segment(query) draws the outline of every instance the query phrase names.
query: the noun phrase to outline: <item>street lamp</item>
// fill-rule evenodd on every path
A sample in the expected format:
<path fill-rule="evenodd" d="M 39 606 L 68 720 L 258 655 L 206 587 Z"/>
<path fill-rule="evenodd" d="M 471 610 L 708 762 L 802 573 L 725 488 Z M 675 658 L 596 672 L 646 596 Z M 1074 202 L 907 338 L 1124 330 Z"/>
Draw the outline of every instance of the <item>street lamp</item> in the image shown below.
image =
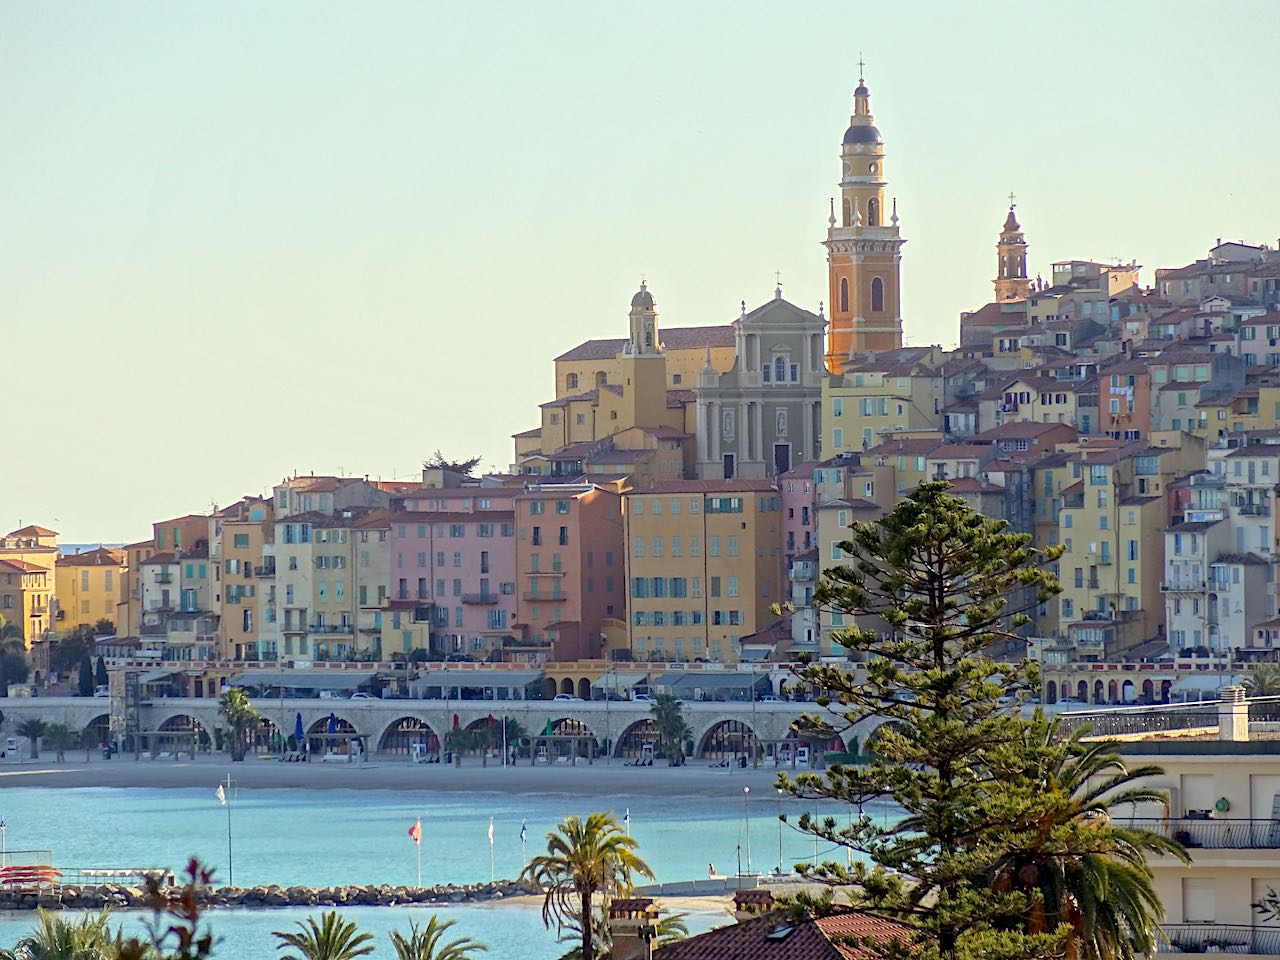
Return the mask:
<path fill-rule="evenodd" d="M 784 795 L 784 791 L 780 789 L 777 790 L 778 800 L 778 859 L 777 876 L 783 875 L 783 823 L 782 802 Z"/>
<path fill-rule="evenodd" d="M 744 815 L 746 827 L 746 845 L 747 865 L 748 875 L 750 875 L 752 870 L 751 857 L 750 832 L 749 800 L 750 788 L 748 785 L 743 788 L 744 796 Z"/>

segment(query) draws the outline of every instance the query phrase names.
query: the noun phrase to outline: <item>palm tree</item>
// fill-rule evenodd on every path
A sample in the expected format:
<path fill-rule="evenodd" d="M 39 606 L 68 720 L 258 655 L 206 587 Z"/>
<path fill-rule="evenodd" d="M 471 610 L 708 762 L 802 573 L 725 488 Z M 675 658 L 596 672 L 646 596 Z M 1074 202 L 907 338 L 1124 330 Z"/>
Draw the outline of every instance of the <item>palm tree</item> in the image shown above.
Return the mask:
<path fill-rule="evenodd" d="M 260 723 L 260 716 L 250 702 L 248 695 L 243 689 L 236 687 L 228 687 L 222 695 L 219 705 L 219 712 L 226 718 L 231 730 L 231 752 L 233 761 L 243 761 L 246 752 L 247 733 Z"/>
<path fill-rule="evenodd" d="M 16 728 L 17 735 L 28 739 L 31 745 L 31 759 L 38 759 L 39 738 L 45 734 L 48 726 L 46 722 L 37 718 L 28 718 L 19 723 Z"/>
<path fill-rule="evenodd" d="M 408 936 L 392 930 L 389 937 L 396 954 L 397 960 L 472 960 L 477 953 L 487 951 L 486 945 L 466 937 L 461 937 L 446 943 L 442 942 L 444 935 L 457 922 L 453 920 L 442 921 L 435 915 L 431 915 L 425 927 L 419 928 L 416 921 L 410 921 Z"/>
<path fill-rule="evenodd" d="M 447 748 L 453 755 L 455 766 L 460 768 L 462 753 L 474 746 L 475 738 L 471 732 L 460 726 L 455 726 L 449 730 L 445 737 L 445 743 Z"/>
<path fill-rule="evenodd" d="M 683 761 L 683 743 L 690 735 L 690 729 L 682 714 L 682 702 L 671 694 L 658 694 L 650 708 L 650 713 L 663 746 L 664 754 L 672 765 L 681 765 Z"/>
<path fill-rule="evenodd" d="M 23 960 L 112 960 L 115 956 L 115 938 L 108 924 L 108 911 L 104 909 L 99 915 L 86 913 L 76 920 L 65 919 L 57 914 L 39 910 L 35 928 L 16 944 L 12 955 Z"/>
<path fill-rule="evenodd" d="M 65 724 L 53 723 L 46 726 L 42 736 L 45 746 L 54 749 L 56 762 L 65 762 L 65 753 L 67 748 L 75 745 L 78 739 L 76 733 Z"/>
<path fill-rule="evenodd" d="M 1144 803 L 1167 803 L 1167 796 L 1159 790 L 1134 785 L 1140 780 L 1163 773 L 1159 766 L 1127 767 L 1111 740 L 1086 741 L 1084 727 L 1073 732 L 1064 745 L 1059 723 L 1039 716 L 1032 732 L 1039 746 L 1056 756 L 1042 774 L 1040 790 L 1051 802 L 1042 807 L 1038 821 L 1026 825 L 1027 846 L 1010 854 L 995 870 L 992 886 L 997 890 L 1037 893 L 1025 921 L 1029 933 L 1050 933 L 1063 924 L 1070 926 L 1067 957 L 1082 960 L 1130 960 L 1156 951 L 1159 921 L 1165 910 L 1154 888 L 1148 857 L 1169 856 L 1188 864 L 1191 860 L 1179 842 L 1149 830 L 1122 825 L 1117 816 L 1121 808 Z"/>
<path fill-rule="evenodd" d="M 279 939 L 278 950 L 294 949 L 297 953 L 289 953 L 281 960 L 350 960 L 373 953 L 373 936 L 367 932 L 359 932 L 356 923 L 343 921 L 338 911 L 327 911 L 322 913 L 318 924 L 313 916 L 307 916 L 305 923 L 298 922 L 299 933 L 274 931 L 273 936 Z"/>
<path fill-rule="evenodd" d="M 637 841 L 625 833 L 611 814 L 591 813 L 585 819 L 569 816 L 547 835 L 547 853 L 534 857 L 522 872 L 521 879 L 534 881 L 545 890 L 542 916 L 544 924 L 549 928 L 554 920 L 560 930 L 575 922 L 581 937 L 581 957 L 593 960 L 595 933 L 592 917 L 592 902 L 597 893 L 606 897 L 630 891 L 634 874 L 653 879 L 652 869 L 635 853 Z"/>
<path fill-rule="evenodd" d="M 1280 665 L 1269 663 L 1260 663 L 1255 666 L 1248 677 L 1244 680 L 1243 685 L 1248 696 L 1252 698 L 1261 697 L 1267 697 L 1280 695 Z"/>

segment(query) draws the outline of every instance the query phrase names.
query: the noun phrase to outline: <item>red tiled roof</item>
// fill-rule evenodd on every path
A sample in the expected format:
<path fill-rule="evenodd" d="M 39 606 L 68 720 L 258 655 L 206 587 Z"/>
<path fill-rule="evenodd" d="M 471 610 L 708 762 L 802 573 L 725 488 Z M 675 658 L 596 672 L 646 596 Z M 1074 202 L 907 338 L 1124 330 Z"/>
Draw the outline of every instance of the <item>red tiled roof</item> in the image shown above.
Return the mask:
<path fill-rule="evenodd" d="M 11 569 L 12 572 L 19 573 L 28 573 L 47 572 L 46 568 L 40 566 L 26 561 L 14 558 L 0 559 L 0 569 Z"/>
<path fill-rule="evenodd" d="M 659 339 L 665 349 L 670 350 L 716 347 L 732 347 L 736 343 L 732 325 L 712 326 L 664 328 L 660 330 Z M 628 342 L 627 338 L 612 338 L 586 341 L 554 359 L 558 361 L 597 360 L 611 359 L 621 352 Z"/>
<path fill-rule="evenodd" d="M 29 536 L 44 537 L 57 536 L 57 532 L 37 525 L 27 525 L 8 534 L 9 537 L 22 536 Z"/>
<path fill-rule="evenodd" d="M 1054 423 L 1042 423 L 1031 421 L 1017 421 L 991 428 L 975 435 L 972 439 L 976 442 L 993 442 L 1010 439 L 1033 439 L 1045 433 L 1067 427 L 1075 432 L 1069 425 Z"/>
<path fill-rule="evenodd" d="M 769 479 L 711 479 L 707 480 L 674 480 L 657 482 L 649 487 L 630 491 L 629 495 L 680 493 L 708 493 L 765 492 L 777 489 L 775 482 Z"/>
<path fill-rule="evenodd" d="M 56 559 L 56 566 L 115 566 L 124 565 L 127 555 L 120 549 L 108 547 L 100 547 L 86 552 L 62 556 Z"/>
<path fill-rule="evenodd" d="M 143 561 L 141 565 L 149 565 L 172 564 L 177 562 L 177 559 L 172 552 L 164 552 L 155 554 Z"/>
<path fill-rule="evenodd" d="M 888 941 L 896 939 L 908 946 L 913 932 L 903 924 L 855 911 L 840 911 L 825 917 L 793 919 L 784 911 L 775 911 L 660 947 L 654 953 L 655 960 L 869 960 L 876 952 L 861 943 L 862 939 Z"/>

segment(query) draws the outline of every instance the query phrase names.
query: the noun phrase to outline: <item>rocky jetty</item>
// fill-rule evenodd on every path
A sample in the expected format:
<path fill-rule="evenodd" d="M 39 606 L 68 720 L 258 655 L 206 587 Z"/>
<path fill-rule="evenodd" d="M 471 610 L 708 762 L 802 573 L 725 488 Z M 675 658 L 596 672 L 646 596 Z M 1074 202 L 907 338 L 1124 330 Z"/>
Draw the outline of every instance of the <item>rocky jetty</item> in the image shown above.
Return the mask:
<path fill-rule="evenodd" d="M 227 886 L 208 889 L 203 899 L 211 907 L 267 908 L 293 906 L 321 907 L 364 906 L 393 906 L 409 904 L 453 904 L 493 901 L 516 896 L 542 893 L 536 885 L 505 880 L 491 883 L 421 887 L 398 885 L 344 885 L 328 887 L 288 886 L 273 885 L 248 887 Z M 43 909 L 150 909 L 150 904 L 144 887 L 103 884 L 84 886 L 67 885 L 43 891 L 0 890 L 0 910 Z"/>

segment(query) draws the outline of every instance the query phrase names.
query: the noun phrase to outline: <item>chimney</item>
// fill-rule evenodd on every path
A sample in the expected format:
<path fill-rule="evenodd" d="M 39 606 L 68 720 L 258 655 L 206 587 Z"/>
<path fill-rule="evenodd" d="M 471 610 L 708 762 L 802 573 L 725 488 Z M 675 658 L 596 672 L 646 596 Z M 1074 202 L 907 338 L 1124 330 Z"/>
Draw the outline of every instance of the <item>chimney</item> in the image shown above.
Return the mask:
<path fill-rule="evenodd" d="M 651 955 L 652 944 L 656 938 L 656 925 L 659 909 L 651 898 L 614 899 L 609 905 L 608 920 L 612 942 L 611 960 L 647 960 Z"/>
<path fill-rule="evenodd" d="M 734 899 L 735 917 L 738 922 L 742 922 L 771 911 L 774 906 L 774 898 L 772 892 L 767 889 L 741 889 L 735 892 Z"/>
<path fill-rule="evenodd" d="M 1249 742 L 1249 710 L 1244 688 L 1238 685 L 1221 687 L 1218 708 L 1219 732 L 1219 741 Z"/>

